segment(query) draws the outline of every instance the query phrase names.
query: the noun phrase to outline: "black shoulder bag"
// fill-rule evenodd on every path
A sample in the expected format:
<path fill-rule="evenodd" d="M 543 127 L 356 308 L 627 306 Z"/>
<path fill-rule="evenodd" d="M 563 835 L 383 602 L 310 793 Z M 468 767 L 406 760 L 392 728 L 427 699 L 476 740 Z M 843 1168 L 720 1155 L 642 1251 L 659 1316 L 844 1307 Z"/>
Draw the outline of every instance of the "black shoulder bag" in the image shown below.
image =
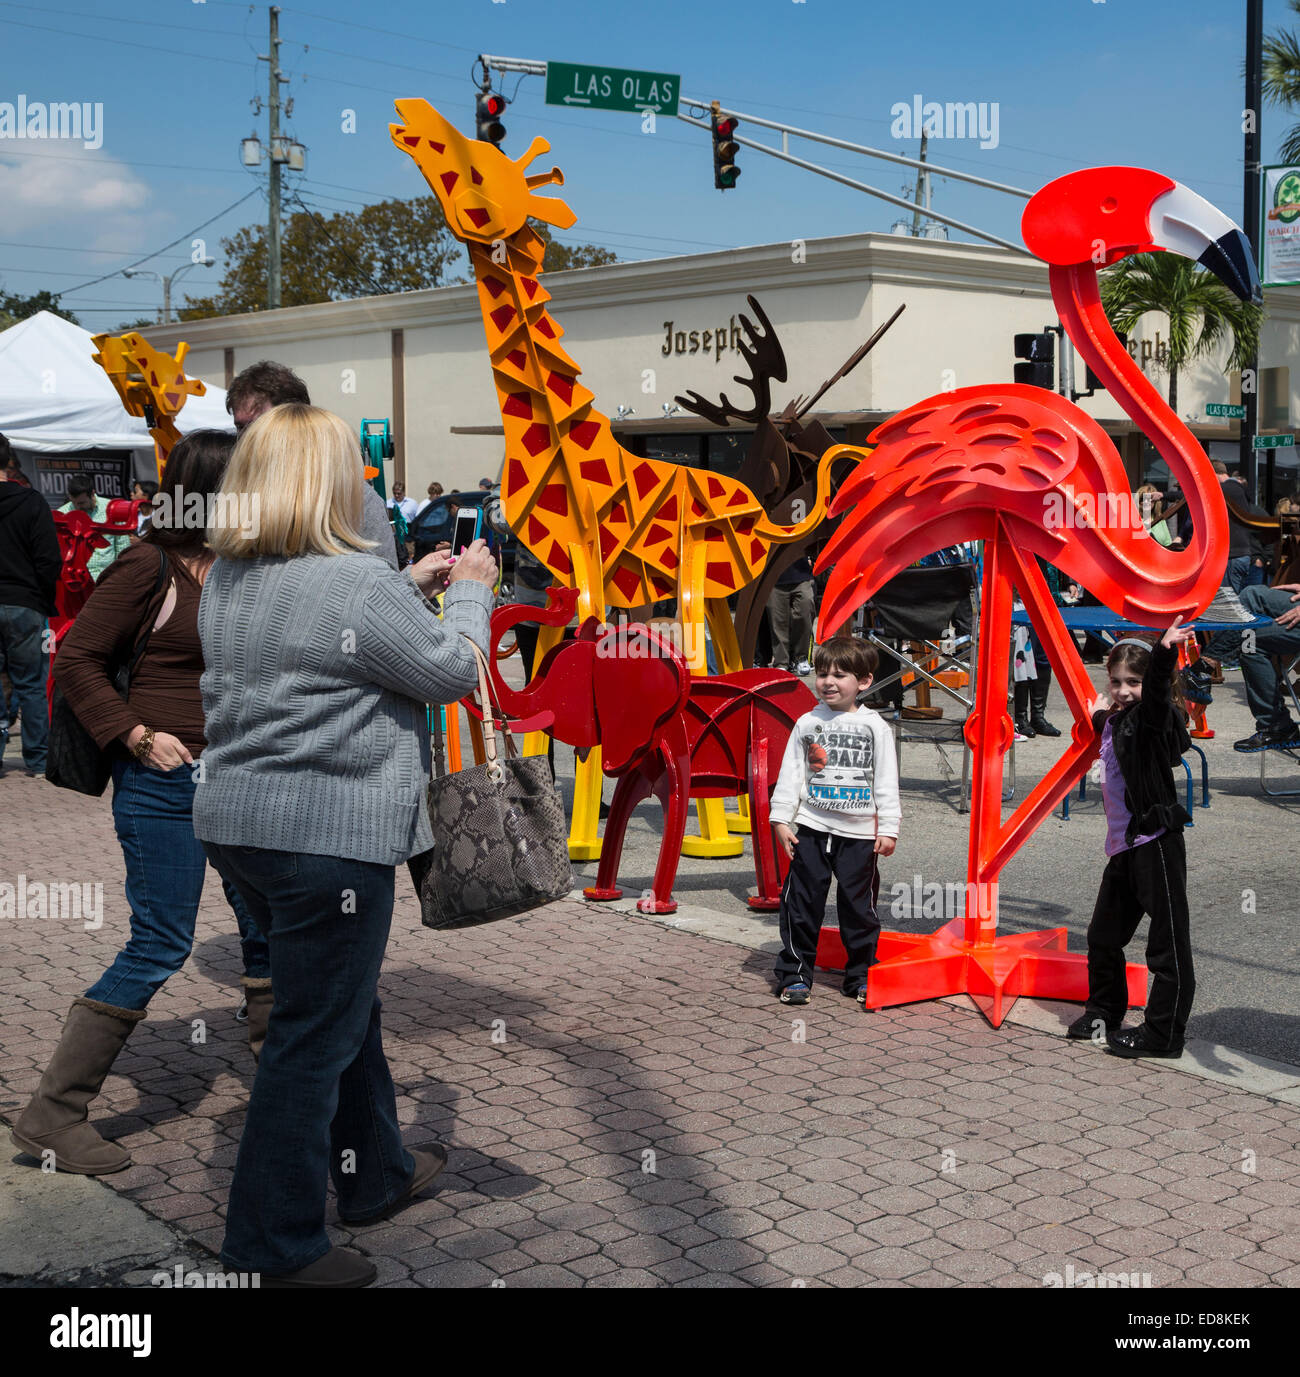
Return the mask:
<path fill-rule="evenodd" d="M 56 683 L 52 696 L 47 758 L 46 779 L 54 785 L 97 797 L 102 795 L 111 776 L 116 745 L 101 748 L 79 719 Z M 131 677 L 147 646 L 152 629 L 150 622 L 126 661 L 110 672 L 115 689 L 124 700 L 128 697 Z M 159 546 L 159 570 L 155 587 L 146 609 L 153 607 L 167 580 L 169 568 L 165 551 Z"/>

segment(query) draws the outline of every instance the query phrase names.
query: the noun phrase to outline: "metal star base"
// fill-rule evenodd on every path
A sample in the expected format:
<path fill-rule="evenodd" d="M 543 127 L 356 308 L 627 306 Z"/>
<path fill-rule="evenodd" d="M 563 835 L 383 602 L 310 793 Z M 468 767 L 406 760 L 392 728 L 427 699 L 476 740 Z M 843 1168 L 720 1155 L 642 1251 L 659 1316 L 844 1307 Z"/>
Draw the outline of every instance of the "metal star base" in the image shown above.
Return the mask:
<path fill-rule="evenodd" d="M 877 950 L 878 960 L 869 973 L 865 1007 L 870 1010 L 963 993 L 968 995 L 993 1027 L 998 1028 L 1019 997 L 1026 997 L 1085 1002 L 1088 994 L 1087 954 L 1066 951 L 1066 928 L 997 936 L 988 941 L 974 942 L 964 939 L 964 920 L 958 917 L 931 934 L 909 934 L 882 930 Z M 838 929 L 823 927 L 818 944 L 817 967 L 843 971 L 847 957 Z M 1146 966 L 1127 962 L 1126 971 L 1129 1007 L 1144 1007 L 1147 997 L 1147 971 Z"/>

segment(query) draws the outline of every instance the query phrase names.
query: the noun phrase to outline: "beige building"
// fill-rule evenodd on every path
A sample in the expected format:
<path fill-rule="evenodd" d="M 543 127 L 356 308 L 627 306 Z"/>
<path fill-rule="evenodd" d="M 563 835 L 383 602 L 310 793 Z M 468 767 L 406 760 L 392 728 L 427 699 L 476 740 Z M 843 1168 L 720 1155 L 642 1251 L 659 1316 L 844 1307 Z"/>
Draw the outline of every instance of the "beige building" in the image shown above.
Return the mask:
<path fill-rule="evenodd" d="M 859 441 L 878 421 L 936 392 L 1013 379 L 1013 336 L 1057 325 L 1045 264 L 998 247 L 871 233 L 624 264 L 546 275 L 552 313 L 565 332 L 564 344 L 624 444 L 635 451 L 734 472 L 744 427 L 724 433 L 688 413 L 664 414 L 676 395 L 693 390 L 714 401 L 724 391 L 741 407 L 753 399 L 733 378 L 748 371 L 737 349 L 746 293 L 757 296 L 784 347 L 790 377 L 772 388 L 775 412 L 796 395 L 810 396 L 900 304 L 905 314 L 860 366 L 825 395 L 816 410 L 833 434 Z M 358 426 L 363 418 L 391 417 L 397 445 L 395 473 L 417 497 L 434 478 L 449 490 L 470 489 L 501 470 L 503 441 L 476 289 L 472 284 L 151 328 L 149 339 L 170 351 L 181 338 L 190 342 L 189 372 L 223 387 L 246 365 L 265 357 L 290 365 L 305 378 L 314 400 Z M 1260 431 L 1288 432 L 1300 403 L 1288 365 L 1300 352 L 1300 289 L 1270 289 L 1261 352 Z M 1207 419 L 1205 404 L 1239 400 L 1236 378 L 1223 375 L 1226 352 L 1179 375 L 1179 411 L 1215 455 L 1237 465 L 1236 425 Z M 1165 472 L 1116 403 L 1103 391 L 1078 403 L 1114 436 L 1134 482 Z M 1164 320 L 1149 316 L 1130 347 L 1162 394 L 1167 380 L 1156 361 Z M 1263 451 L 1259 478 L 1270 460 L 1274 496 L 1296 490 L 1296 450 Z M 1085 388 L 1083 362 L 1073 355 L 1076 390 Z"/>

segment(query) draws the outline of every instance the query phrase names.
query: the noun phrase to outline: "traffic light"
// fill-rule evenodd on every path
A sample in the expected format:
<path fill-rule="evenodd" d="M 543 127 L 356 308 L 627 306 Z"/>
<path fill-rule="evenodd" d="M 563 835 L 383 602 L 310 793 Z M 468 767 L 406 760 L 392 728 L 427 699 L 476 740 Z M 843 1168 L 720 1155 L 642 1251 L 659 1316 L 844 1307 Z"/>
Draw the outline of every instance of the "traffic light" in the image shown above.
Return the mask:
<path fill-rule="evenodd" d="M 1016 358 L 1030 361 L 1014 364 L 1014 379 L 1017 384 L 1025 384 L 1055 391 L 1055 339 L 1049 331 L 1041 334 L 1016 334 L 1014 338 L 1014 349 Z"/>
<path fill-rule="evenodd" d="M 504 113 L 507 103 L 503 95 L 488 90 L 479 91 L 476 100 L 476 139 L 495 145 L 499 145 L 506 135 L 506 129 L 499 119 Z"/>
<path fill-rule="evenodd" d="M 730 189 L 735 187 L 740 170 L 734 165 L 739 146 L 733 137 L 738 121 L 734 115 L 723 115 L 715 101 L 711 116 L 715 185 L 716 189 Z"/>

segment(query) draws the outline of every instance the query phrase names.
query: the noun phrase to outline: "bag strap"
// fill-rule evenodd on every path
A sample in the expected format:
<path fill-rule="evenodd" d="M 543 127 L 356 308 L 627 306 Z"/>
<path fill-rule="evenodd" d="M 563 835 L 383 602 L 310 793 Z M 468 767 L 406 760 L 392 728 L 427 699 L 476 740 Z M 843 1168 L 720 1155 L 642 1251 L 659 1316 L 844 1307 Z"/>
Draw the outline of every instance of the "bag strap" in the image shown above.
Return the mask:
<path fill-rule="evenodd" d="M 156 611 L 153 619 L 149 619 L 146 610 L 146 622 L 143 636 L 138 641 L 126 666 L 126 670 L 128 681 L 133 674 L 147 647 L 157 616 Z M 148 607 L 152 607 L 165 586 L 169 572 L 169 565 L 165 550 L 159 545 L 159 569 L 155 585 Z"/>
<path fill-rule="evenodd" d="M 465 638 L 475 656 L 478 679 L 478 697 L 482 715 L 485 761 L 489 774 L 495 781 L 503 774 L 496 721 L 504 719 L 499 706 L 493 696 L 487 659 L 483 651 L 469 638 Z M 430 710 L 433 740 L 433 760 L 435 776 L 441 777 L 447 775 L 444 735 L 442 723 L 442 707 L 432 703 Z M 507 758 L 518 758 L 518 748 L 509 729 L 503 725 L 504 753 Z M 456 704 L 449 704 L 446 709 L 453 710 Z"/>
<path fill-rule="evenodd" d="M 474 642 L 468 641 L 475 655 L 479 681 L 479 699 L 482 712 L 482 725 L 486 767 L 491 778 L 498 780 L 503 772 L 499 757 L 497 732 L 495 724 L 496 719 L 502 717 L 499 706 L 492 697 L 491 684 L 486 655 Z M 505 753 L 511 757 L 517 757 L 518 752 L 511 733 L 504 723 L 502 728 L 505 738 Z"/>

